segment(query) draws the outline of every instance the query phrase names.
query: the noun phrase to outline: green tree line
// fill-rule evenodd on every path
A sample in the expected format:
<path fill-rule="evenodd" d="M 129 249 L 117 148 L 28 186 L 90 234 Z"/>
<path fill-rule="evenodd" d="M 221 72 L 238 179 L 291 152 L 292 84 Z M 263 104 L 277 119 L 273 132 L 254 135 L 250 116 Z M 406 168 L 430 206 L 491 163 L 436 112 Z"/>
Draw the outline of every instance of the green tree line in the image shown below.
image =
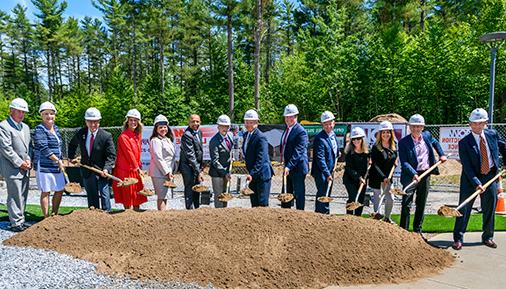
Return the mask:
<path fill-rule="evenodd" d="M 468 114 L 474 107 L 487 107 L 488 99 L 490 54 L 487 47 L 478 38 L 485 33 L 506 30 L 506 0 L 299 0 L 89 0 L 103 15 L 99 18 L 85 17 L 81 19 L 63 16 L 68 4 L 65 0 L 31 0 L 36 10 L 33 17 L 27 14 L 27 8 L 18 4 L 12 11 L 0 11 L 0 117 L 7 114 L 9 101 L 16 97 L 26 98 L 32 108 L 26 120 L 31 126 L 39 122 L 38 105 L 45 100 L 53 101 L 58 109 L 57 124 L 64 128 L 82 126 L 84 112 L 89 105 L 99 108 L 103 115 L 102 126 L 120 125 L 128 109 L 135 107 L 141 111 L 144 122 L 149 124 L 160 112 L 168 116 L 171 125 L 184 124 L 190 112 L 201 114 L 204 123 L 213 123 L 219 114 L 226 113 L 239 122 L 247 109 L 258 108 L 263 123 L 280 123 L 284 105 L 294 102 L 299 108 L 303 120 L 318 121 L 322 110 L 332 110 L 339 121 L 366 121 L 377 114 L 395 112 L 407 117 L 414 113 L 422 113 L 429 123 L 465 123 Z M 504 50 L 498 50 L 496 86 L 496 121 L 504 121 L 506 117 L 506 88 Z"/>

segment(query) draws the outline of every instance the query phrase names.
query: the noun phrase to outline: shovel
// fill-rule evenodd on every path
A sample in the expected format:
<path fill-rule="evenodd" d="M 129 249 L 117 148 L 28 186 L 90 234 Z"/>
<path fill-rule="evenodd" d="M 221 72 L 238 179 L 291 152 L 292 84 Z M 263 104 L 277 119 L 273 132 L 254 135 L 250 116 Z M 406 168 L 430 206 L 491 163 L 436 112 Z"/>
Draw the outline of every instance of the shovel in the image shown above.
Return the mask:
<path fill-rule="evenodd" d="M 249 183 L 251 182 L 247 181 L 246 180 L 245 187 L 240 190 L 240 193 L 245 196 L 249 196 L 254 194 L 254 191 L 249 188 Z"/>
<path fill-rule="evenodd" d="M 506 170 L 501 170 L 499 173 L 486 183 L 483 186 L 484 191 L 478 190 L 477 190 L 460 204 L 455 208 L 451 208 L 447 206 L 443 206 L 438 209 L 438 215 L 448 217 L 461 217 L 462 215 L 459 210 L 462 208 L 476 197 L 483 192 L 494 182 L 500 177 L 504 174 L 506 173 Z"/>
<path fill-rule="evenodd" d="M 66 192 L 71 193 L 77 194 L 82 192 L 82 188 L 79 183 L 74 182 L 70 182 L 67 173 L 64 171 L 63 171 L 65 179 L 66 185 L 65 183 L 64 189 Z"/>
<path fill-rule="evenodd" d="M 318 201 L 324 203 L 328 203 L 332 201 L 334 199 L 329 196 L 330 192 L 330 189 L 333 184 L 334 180 L 334 175 L 335 169 L 336 171 L 338 156 L 335 160 L 334 167 L 331 174 L 332 175 L 332 179 L 328 181 L 327 189 L 326 192 L 325 196 L 322 196 L 318 198 Z"/>
<path fill-rule="evenodd" d="M 126 178 L 123 180 L 122 180 L 117 177 L 107 173 L 105 173 L 105 175 L 106 177 L 116 181 L 118 182 L 117 186 L 119 187 L 128 186 L 138 183 L 139 180 L 135 178 Z M 93 167 L 78 163 L 78 165 L 85 168 L 98 174 L 102 174 L 104 172 L 99 169 Z"/>
<path fill-rule="evenodd" d="M 283 180 L 282 189 L 283 187 L 282 193 L 278 195 L 278 200 L 282 202 L 282 203 L 286 203 L 291 201 L 294 199 L 294 195 L 290 193 L 286 193 L 286 184 L 287 186 L 286 176 L 284 173 L 284 169 L 283 171 Z"/>
<path fill-rule="evenodd" d="M 420 180 L 422 179 L 430 173 L 443 162 L 440 160 L 437 162 L 428 169 L 423 173 L 420 175 L 418 179 Z M 400 193 L 396 192 L 394 192 L 394 194 L 397 193 L 397 195 L 407 195 L 407 190 L 411 188 L 413 186 L 417 184 L 417 182 L 418 181 L 414 180 L 406 186 Z M 447 158 L 451 156 L 453 154 L 449 154 L 448 153 Z"/>
<path fill-rule="evenodd" d="M 358 189 L 356 197 L 354 202 L 353 202 L 346 204 L 346 210 L 355 210 L 363 206 L 363 204 L 359 203 L 358 200 L 361 193 L 365 185 L 364 183 L 361 183 Z M 368 165 L 364 178 L 364 180 L 366 180 L 370 169 L 372 165 Z"/>
<path fill-rule="evenodd" d="M 227 202 L 234 198 L 230 192 L 230 185 L 232 177 L 227 182 L 226 188 L 224 192 L 217 196 L 218 201 L 226 203 Z M 232 169 L 232 161 L 230 161 L 229 168 L 229 172 L 231 175 Z"/>
<path fill-rule="evenodd" d="M 144 176 L 147 175 L 147 172 L 141 170 L 139 174 L 143 187 L 144 188 L 140 191 L 136 193 L 147 197 L 149 196 L 153 196 L 155 194 L 154 190 L 146 188 L 145 185 Z"/>
<path fill-rule="evenodd" d="M 377 211 L 372 214 L 377 215 L 379 212 L 380 208 L 385 196 L 388 185 L 385 185 L 381 190 L 379 205 L 380 204 L 378 207 L 378 211 Z M 388 179 L 391 180 L 396 167 L 396 165 L 395 163 L 392 167 L 388 176 Z"/>
<path fill-rule="evenodd" d="M 174 176 L 172 176 L 172 177 L 164 182 L 163 186 L 173 189 L 178 187 L 177 186 L 174 181 Z"/>

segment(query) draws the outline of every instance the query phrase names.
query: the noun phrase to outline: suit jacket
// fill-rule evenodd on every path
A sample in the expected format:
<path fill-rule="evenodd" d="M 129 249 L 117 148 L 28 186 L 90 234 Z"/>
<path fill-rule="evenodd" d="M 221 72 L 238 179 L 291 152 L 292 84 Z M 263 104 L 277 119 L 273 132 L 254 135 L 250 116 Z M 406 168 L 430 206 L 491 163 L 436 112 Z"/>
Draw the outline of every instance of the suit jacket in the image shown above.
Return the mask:
<path fill-rule="evenodd" d="M 170 173 L 174 173 L 173 172 L 175 157 L 175 148 L 173 142 L 167 137 L 163 138 L 155 137 L 150 140 L 150 159 L 149 174 L 151 177 L 164 178 Z"/>
<path fill-rule="evenodd" d="M 229 173 L 229 167 L 231 160 L 231 152 L 221 134 L 217 132 L 210 141 L 209 146 L 211 161 L 209 172 L 210 177 L 223 177 Z M 225 136 L 229 139 L 231 146 L 233 145 L 232 135 L 229 133 Z"/>
<path fill-rule="evenodd" d="M 0 174 L 4 176 L 7 179 L 20 179 L 28 175 L 29 171 L 20 169 L 21 163 L 25 160 L 31 160 L 32 149 L 30 137 L 30 129 L 26 124 L 21 123 L 22 128 L 20 129 L 15 127 L 15 123 L 10 118 L 1 122 L 0 123 Z"/>
<path fill-rule="evenodd" d="M 58 127 L 54 125 L 55 134 L 51 133 L 43 124 L 38 124 L 35 128 L 33 136 L 34 142 L 34 161 L 33 161 L 35 169 L 39 168 L 41 172 L 48 173 L 60 173 L 60 169 L 57 163 L 50 159 L 49 157 L 54 154 L 60 161 L 63 157 L 61 147 L 63 140 Z"/>
<path fill-rule="evenodd" d="M 416 151 L 413 140 L 411 134 L 406 136 L 399 141 L 399 156 L 401 164 L 401 183 L 405 186 L 412 182 L 413 176 L 417 173 L 416 169 L 418 165 L 418 161 L 416 155 Z M 422 131 L 422 137 L 427 147 L 429 154 L 429 166 L 435 165 L 436 161 L 433 149 L 434 148 L 437 152 L 439 156 L 443 156 L 444 152 L 441 146 L 437 140 L 427 131 Z M 439 174 L 438 167 L 430 173 L 435 175 Z"/>
<path fill-rule="evenodd" d="M 76 157 L 76 149 L 79 147 L 81 158 L 81 163 L 86 165 L 103 169 L 107 169 L 107 171 L 111 173 L 116 157 L 116 151 L 112 136 L 110 133 L 100 128 L 97 130 L 91 154 L 90 156 L 86 148 L 86 140 L 88 132 L 88 127 L 84 127 L 79 130 L 76 133 L 72 138 L 68 145 L 68 156 L 70 160 Z M 86 169 L 81 168 L 82 175 L 87 178 L 92 172 Z"/>
<path fill-rule="evenodd" d="M 290 170 L 290 172 L 297 173 L 308 174 L 308 158 L 307 153 L 308 141 L 308 137 L 307 133 L 300 123 L 296 123 L 290 132 L 287 138 L 285 146 L 283 149 L 283 158 L 284 166 Z M 282 134 L 280 145 L 283 146 L 284 133 Z"/>
<path fill-rule="evenodd" d="M 459 154 L 462 166 L 461 181 L 460 187 L 461 191 L 473 191 L 477 186 L 482 185 L 479 176 L 481 176 L 480 170 L 481 168 L 481 155 L 479 146 L 475 140 L 473 134 L 470 133 L 459 141 Z M 501 166 L 499 160 L 499 153 L 503 156 L 503 160 L 506 156 L 506 143 L 502 140 L 500 138 L 495 130 L 485 129 L 484 132 L 485 136 L 490 152 L 493 164 L 498 170 Z"/>
<path fill-rule="evenodd" d="M 253 179 L 259 179 L 263 181 L 271 179 L 274 173 L 270 160 L 268 152 L 268 142 L 266 136 L 257 128 L 252 133 L 248 132 L 244 134 L 243 151 L 247 169 L 249 173 Z M 249 138 L 247 146 L 245 151 L 246 140 L 247 140 L 249 134 L 251 134 Z"/>
<path fill-rule="evenodd" d="M 313 159 L 311 171 L 311 175 L 316 178 L 326 178 L 331 175 L 333 169 L 335 165 L 335 162 L 337 157 L 334 153 L 329 135 L 323 130 L 315 136 L 313 143 Z"/>
<path fill-rule="evenodd" d="M 193 174 L 198 175 L 203 168 L 203 155 L 202 138 L 202 134 L 200 130 L 196 132 L 195 136 L 191 127 L 187 127 L 181 139 L 180 154 L 180 168 L 181 172 L 193 172 Z"/>

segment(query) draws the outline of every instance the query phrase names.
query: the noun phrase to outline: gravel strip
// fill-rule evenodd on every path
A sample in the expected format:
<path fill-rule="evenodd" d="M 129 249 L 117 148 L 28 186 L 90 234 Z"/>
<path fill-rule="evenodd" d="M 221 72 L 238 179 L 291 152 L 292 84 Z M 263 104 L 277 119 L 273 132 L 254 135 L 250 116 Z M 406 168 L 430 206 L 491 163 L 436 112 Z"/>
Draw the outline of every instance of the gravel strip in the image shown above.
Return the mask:
<path fill-rule="evenodd" d="M 10 238 L 14 233 L 7 230 L 8 226 L 8 222 L 0 222 L 0 288 L 117 288 L 168 288 L 195 289 L 206 288 L 210 289 L 215 288 L 210 285 L 207 287 L 203 287 L 193 284 L 188 284 L 176 282 L 164 283 L 153 281 L 146 282 L 134 280 L 127 278 L 116 278 L 97 273 L 94 264 L 65 255 L 50 251 L 25 247 L 19 247 L 5 246 L 1 244 L 4 240 Z"/>

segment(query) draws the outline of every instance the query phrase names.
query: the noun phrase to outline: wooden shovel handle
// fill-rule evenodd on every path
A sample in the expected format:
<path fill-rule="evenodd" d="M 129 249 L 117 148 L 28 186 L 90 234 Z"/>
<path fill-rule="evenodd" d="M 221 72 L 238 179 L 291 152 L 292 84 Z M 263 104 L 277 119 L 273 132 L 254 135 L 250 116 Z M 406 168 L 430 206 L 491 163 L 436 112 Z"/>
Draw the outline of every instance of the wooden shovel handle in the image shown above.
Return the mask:
<path fill-rule="evenodd" d="M 428 169 L 423 173 L 420 175 L 418 179 L 420 180 L 426 176 L 430 173 L 438 166 L 443 162 L 440 160 L 437 162 Z M 411 187 L 417 183 L 414 179 L 410 184 L 403 189 L 403 192 L 405 192 Z M 448 154 L 447 157 L 451 156 L 453 154 Z"/>
<path fill-rule="evenodd" d="M 461 209 L 464 206 L 472 200 L 477 196 L 483 192 L 482 190 L 476 190 L 476 191 L 461 203 L 456 209 L 457 210 Z M 506 170 L 501 170 L 499 173 L 481 187 L 485 190 L 494 182 L 505 173 L 506 173 Z"/>
<path fill-rule="evenodd" d="M 230 177 L 230 180 L 227 181 L 227 183 L 225 191 L 227 193 L 231 192 L 230 191 L 230 187 L 231 179 Z M 229 170 L 228 170 L 231 177 L 232 168 L 232 161 L 231 159 L 229 166 Z"/>
<path fill-rule="evenodd" d="M 79 164 L 79 166 L 83 167 L 98 174 L 102 174 L 104 172 L 99 169 L 86 165 L 82 164 Z M 114 176 L 108 173 L 105 173 L 106 177 L 107 177 L 116 181 L 121 182 L 122 180 L 117 177 Z"/>
<path fill-rule="evenodd" d="M 355 202 L 358 202 L 359 197 L 365 185 L 364 183 L 360 183 L 359 188 L 357 192 L 356 199 L 355 197 Z M 367 168 L 366 172 L 364 176 L 364 179 L 367 179 L 369 171 L 371 167 L 370 163 Z"/>

